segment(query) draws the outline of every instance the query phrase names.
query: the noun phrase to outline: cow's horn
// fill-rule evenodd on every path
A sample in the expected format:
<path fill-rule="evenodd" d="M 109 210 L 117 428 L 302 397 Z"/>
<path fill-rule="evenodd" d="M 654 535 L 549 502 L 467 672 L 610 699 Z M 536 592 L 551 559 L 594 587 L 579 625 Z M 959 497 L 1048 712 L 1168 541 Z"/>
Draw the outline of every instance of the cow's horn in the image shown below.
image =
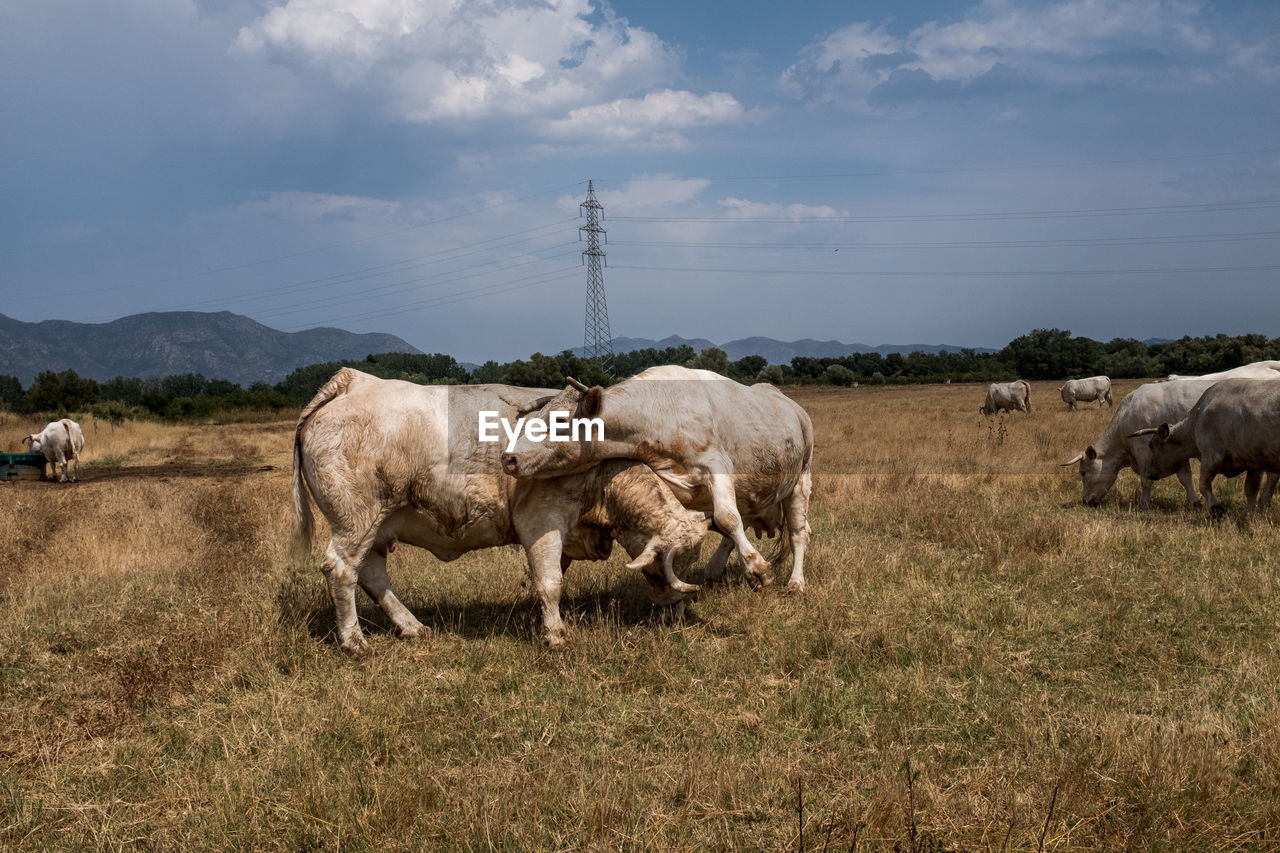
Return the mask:
<path fill-rule="evenodd" d="M 1067 462 L 1061 463 L 1061 467 L 1072 465 L 1078 462 L 1085 456 L 1085 452 L 1081 452 Z"/>
<path fill-rule="evenodd" d="M 566 383 L 570 386 L 582 393 L 586 393 L 589 391 L 589 387 L 572 377 L 566 377 Z"/>
<path fill-rule="evenodd" d="M 655 552 L 656 546 L 654 542 L 650 541 L 640 555 L 626 565 L 626 568 L 633 570 L 642 570 L 654 562 L 656 558 Z"/>
<path fill-rule="evenodd" d="M 1131 438 L 1146 435 L 1156 434 L 1158 432 L 1158 428 L 1144 428 L 1132 433 L 1127 437 Z"/>
<path fill-rule="evenodd" d="M 668 551 L 665 555 L 663 562 L 663 570 L 664 578 L 669 587 L 680 593 L 689 594 L 699 590 L 699 586 L 686 583 L 681 580 L 676 576 L 672 565 L 673 559 L 672 551 Z"/>

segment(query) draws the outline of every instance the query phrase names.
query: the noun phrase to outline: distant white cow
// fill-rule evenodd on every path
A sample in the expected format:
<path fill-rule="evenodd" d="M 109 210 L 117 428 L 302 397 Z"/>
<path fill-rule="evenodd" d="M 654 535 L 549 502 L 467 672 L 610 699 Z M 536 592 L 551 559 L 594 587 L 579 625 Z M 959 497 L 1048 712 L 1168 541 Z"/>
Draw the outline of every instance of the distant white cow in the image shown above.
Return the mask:
<path fill-rule="evenodd" d="M 23 440 L 29 447 L 31 452 L 41 452 L 51 466 L 50 477 L 62 466 L 58 482 L 66 482 L 68 478 L 68 461 L 74 466 L 70 479 L 74 482 L 78 482 L 78 461 L 84 445 L 84 440 L 81 428 L 76 422 L 65 418 L 59 421 L 49 423 L 40 433 L 26 436 Z"/>
<path fill-rule="evenodd" d="M 1030 413 L 1029 384 L 1024 380 L 1020 379 L 1009 383 L 993 383 L 989 386 L 984 404 L 979 410 L 982 415 L 991 415 L 1000 410 L 1019 411 Z"/>
<path fill-rule="evenodd" d="M 1088 402 L 1097 401 L 1097 408 L 1101 408 L 1104 402 L 1109 406 L 1113 405 L 1110 379 L 1106 376 L 1097 376 L 1089 378 L 1069 380 L 1064 383 L 1059 390 L 1063 401 L 1067 403 L 1071 411 L 1077 411 L 1077 402 Z"/>

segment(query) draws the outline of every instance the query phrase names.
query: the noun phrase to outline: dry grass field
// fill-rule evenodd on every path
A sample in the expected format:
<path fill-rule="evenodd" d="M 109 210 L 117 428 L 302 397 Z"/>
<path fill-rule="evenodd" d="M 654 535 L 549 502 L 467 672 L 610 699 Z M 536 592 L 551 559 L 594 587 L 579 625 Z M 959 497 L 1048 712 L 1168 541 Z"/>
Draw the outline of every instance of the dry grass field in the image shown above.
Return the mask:
<path fill-rule="evenodd" d="M 1101 433 L 1111 410 L 1068 412 L 1049 383 L 1033 385 L 1033 414 L 982 419 L 978 385 L 796 390 L 818 431 L 809 591 L 799 598 L 734 582 L 703 592 L 679 627 L 661 624 L 622 558 L 573 565 L 567 586 L 568 652 L 544 650 L 520 552 L 508 547 L 445 564 L 406 546 L 390 558 L 399 596 L 434 631 L 428 640 L 399 641 L 366 598 L 361 608 L 374 653 L 352 660 L 334 647 L 331 609 L 316 565 L 291 565 L 286 546 L 292 424 L 86 426 L 83 483 L 0 482 L 0 845 L 6 849 L 503 850 L 1260 850 L 1280 847 L 1280 620 L 1274 517 L 1245 517 L 1239 479 L 1221 491 L 1230 511 L 1219 524 L 1184 508 L 1176 481 L 1157 484 L 1153 509 L 1136 509 L 1134 474 L 1125 471 L 1101 508 L 1082 507 L 1078 474 L 1058 466 Z M 0 414 L 5 450 L 37 424 Z"/>

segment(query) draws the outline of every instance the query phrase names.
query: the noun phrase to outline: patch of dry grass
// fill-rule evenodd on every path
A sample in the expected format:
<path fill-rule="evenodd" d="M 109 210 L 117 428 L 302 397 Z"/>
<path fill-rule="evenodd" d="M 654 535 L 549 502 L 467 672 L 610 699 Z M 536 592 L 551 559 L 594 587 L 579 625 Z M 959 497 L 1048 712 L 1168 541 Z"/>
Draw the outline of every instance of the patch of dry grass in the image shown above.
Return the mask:
<path fill-rule="evenodd" d="M 195 427 L 128 424 L 95 440 L 103 461 L 82 484 L 0 483 L 0 723 L 3 727 L 0 843 L 9 848 L 710 849 L 801 849 L 873 849 L 1172 849 L 1267 849 L 1280 831 L 1280 737 L 1274 523 L 1244 517 L 1238 482 L 1223 491 L 1233 510 L 1222 524 L 1183 509 L 1177 484 L 1157 484 L 1154 509 L 1139 513 L 1129 472 L 1100 509 L 1081 507 L 1076 472 L 1056 467 L 1100 434 L 1110 410 L 1068 413 L 1050 384 L 1034 385 L 1032 414 L 982 420 L 978 386 L 797 391 L 817 427 L 810 590 L 798 599 L 734 584 L 706 592 L 681 626 L 660 625 L 622 560 L 572 567 L 564 603 L 573 645 L 561 655 L 541 649 L 522 556 L 515 548 L 476 553 L 446 566 L 409 547 L 393 554 L 390 571 L 402 598 L 434 632 L 426 641 L 398 641 L 371 604 L 360 610 L 375 653 L 352 661 L 333 647 L 331 609 L 315 565 L 291 566 L 285 554 L 290 423 Z"/>

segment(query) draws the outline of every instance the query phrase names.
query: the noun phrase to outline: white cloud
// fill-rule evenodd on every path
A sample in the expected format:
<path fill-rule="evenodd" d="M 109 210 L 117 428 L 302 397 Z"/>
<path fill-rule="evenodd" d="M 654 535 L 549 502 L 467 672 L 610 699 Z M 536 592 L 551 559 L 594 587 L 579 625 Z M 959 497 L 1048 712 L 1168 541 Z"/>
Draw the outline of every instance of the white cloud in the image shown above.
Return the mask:
<path fill-rule="evenodd" d="M 252 200 L 239 205 L 238 210 L 248 214 L 266 217 L 305 221 L 315 221 L 330 218 L 354 219 L 373 218 L 381 219 L 395 215 L 399 209 L 399 205 L 393 201 L 355 196 L 294 191 L 264 193 Z"/>
<path fill-rule="evenodd" d="M 594 11 L 589 0 L 513 0 L 492 5 L 456 0 L 286 0 L 241 29 L 235 43 L 238 50 L 303 69 L 320 69 L 342 86 L 369 92 L 401 119 L 421 123 L 506 117 L 563 117 L 571 111 L 616 100 L 663 84 L 678 73 L 678 56 L 655 35 L 605 11 L 602 20 L 590 20 Z"/>
<path fill-rule="evenodd" d="M 782 88 L 790 94 L 826 103 L 839 102 L 858 110 L 886 101 L 969 97 L 1036 85 L 1040 82 L 1079 82 L 1116 77 L 1116 64 L 1129 64 L 1122 78 L 1131 84 L 1169 85 L 1165 65 L 1170 55 L 1208 52 L 1216 43 L 1201 14 L 1204 4 L 1185 0 L 1071 0 L 1033 4 L 1011 0 L 986 0 L 953 23 L 926 22 L 900 39 L 868 22 L 853 23 L 808 46 L 782 76 Z"/>
<path fill-rule="evenodd" d="M 718 124 L 736 124 L 747 120 L 749 115 L 738 100 L 727 93 L 713 92 L 700 96 L 690 92 L 669 89 L 650 93 L 641 98 L 630 98 L 573 109 L 565 118 L 551 120 L 545 124 L 548 134 L 557 138 L 588 137 L 615 142 L 656 143 L 665 147 L 683 145 L 683 137 L 678 134 L 679 129 Z"/>
<path fill-rule="evenodd" d="M 786 219 L 794 221 L 818 218 L 833 218 L 841 216 L 840 212 L 828 205 L 810 205 L 797 203 L 786 205 L 775 203 L 757 202 L 734 197 L 728 197 L 717 202 L 729 215 L 746 220 L 753 219 Z"/>

